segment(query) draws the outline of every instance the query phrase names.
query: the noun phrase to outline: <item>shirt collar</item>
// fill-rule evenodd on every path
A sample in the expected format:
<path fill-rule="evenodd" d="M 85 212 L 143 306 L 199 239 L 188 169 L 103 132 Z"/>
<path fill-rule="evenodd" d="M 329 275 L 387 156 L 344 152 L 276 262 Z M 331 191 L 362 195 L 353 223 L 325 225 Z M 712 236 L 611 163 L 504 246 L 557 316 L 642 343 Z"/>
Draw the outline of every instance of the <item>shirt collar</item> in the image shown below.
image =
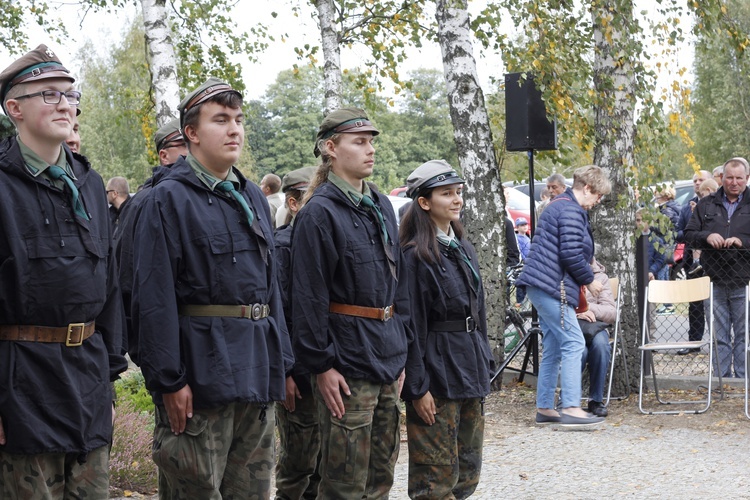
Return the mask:
<path fill-rule="evenodd" d="M 372 194 L 368 184 L 363 181 L 363 191 L 359 192 L 350 184 L 337 175 L 330 171 L 328 175 L 328 180 L 345 194 L 355 206 L 359 206 L 360 203 L 363 196 L 368 196 L 372 197 Z"/>
<path fill-rule="evenodd" d="M 27 170 L 33 177 L 37 177 L 46 171 L 50 165 L 39 157 L 36 153 L 23 143 L 19 137 L 16 138 Z M 74 181 L 76 178 L 67 162 L 67 160 L 64 151 L 61 144 L 59 156 L 55 164 L 63 169 Z"/>
<path fill-rule="evenodd" d="M 211 191 L 215 191 L 215 186 L 224 181 L 218 178 L 202 165 L 195 157 L 188 153 L 186 160 L 202 183 L 208 187 Z M 239 179 L 231 168 L 226 179 L 223 180 L 230 181 L 234 186 L 239 191 L 240 185 Z"/>
<path fill-rule="evenodd" d="M 436 233 L 438 241 L 442 244 L 446 246 L 450 245 L 451 241 L 455 239 L 455 235 L 452 225 L 451 225 L 447 234 L 441 229 L 436 227 Z"/>

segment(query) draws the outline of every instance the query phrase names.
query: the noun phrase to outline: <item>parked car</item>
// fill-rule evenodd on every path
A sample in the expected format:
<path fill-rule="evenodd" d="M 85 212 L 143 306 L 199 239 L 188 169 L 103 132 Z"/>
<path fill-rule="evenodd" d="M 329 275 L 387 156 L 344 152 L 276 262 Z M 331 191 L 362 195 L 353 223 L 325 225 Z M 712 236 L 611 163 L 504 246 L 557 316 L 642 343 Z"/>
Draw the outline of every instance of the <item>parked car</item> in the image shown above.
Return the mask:
<path fill-rule="evenodd" d="M 392 190 L 389 194 L 391 196 L 402 197 L 406 197 L 407 186 L 402 186 Z"/>
<path fill-rule="evenodd" d="M 513 181 L 507 181 L 502 184 L 506 187 L 511 187 L 515 189 L 528 196 L 530 191 L 529 184 L 524 182 L 525 183 L 516 183 Z M 541 201 L 541 193 L 544 188 L 546 188 L 546 181 L 535 181 L 534 186 L 534 197 L 537 204 Z M 566 186 L 572 187 L 572 179 L 566 179 L 565 182 Z"/>
<path fill-rule="evenodd" d="M 400 196 L 388 195 L 387 197 L 389 201 L 390 201 L 397 218 L 397 221 L 400 222 L 401 214 L 401 209 L 407 206 L 413 200 L 404 196 Z"/>

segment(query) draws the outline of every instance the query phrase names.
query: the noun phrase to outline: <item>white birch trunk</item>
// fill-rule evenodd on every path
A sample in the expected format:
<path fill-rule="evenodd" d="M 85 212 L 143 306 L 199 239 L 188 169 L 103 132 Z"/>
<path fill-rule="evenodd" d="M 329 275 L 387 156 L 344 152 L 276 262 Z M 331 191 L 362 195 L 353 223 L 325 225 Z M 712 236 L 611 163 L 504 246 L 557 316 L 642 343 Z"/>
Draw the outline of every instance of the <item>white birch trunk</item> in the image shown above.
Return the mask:
<path fill-rule="evenodd" d="M 180 91 L 177 79 L 176 59 L 169 26 L 165 0 L 141 0 L 146 40 L 149 53 L 152 84 L 156 106 L 156 118 L 157 128 L 162 126 L 178 115 L 177 110 L 180 100 Z"/>
<path fill-rule="evenodd" d="M 596 241 L 601 246 L 597 259 L 606 265 L 609 277 L 619 277 L 623 286 L 623 304 L 630 304 L 634 307 L 621 307 L 622 314 L 620 332 L 625 335 L 632 367 L 630 373 L 636 373 L 635 364 L 639 357 L 636 347 L 639 329 L 638 325 L 635 250 L 633 239 L 636 205 L 627 179 L 632 176 L 628 170 L 634 163 L 634 144 L 636 129 L 634 120 L 636 81 L 632 61 L 639 48 L 637 42 L 629 37 L 627 29 L 633 21 L 631 0 L 595 0 L 592 4 L 592 16 L 594 27 L 595 55 L 594 64 L 594 85 L 602 101 L 595 109 L 595 130 L 594 163 L 609 170 L 613 191 L 591 215 Z M 619 17 L 602 24 L 601 16 L 611 16 L 614 11 Z M 620 383 L 624 380 L 622 372 L 615 371 L 616 376 L 621 374 Z"/>
<path fill-rule="evenodd" d="M 469 238 L 477 249 L 485 290 L 487 309 L 488 331 L 496 360 L 502 359 L 503 351 L 503 324 L 505 320 L 504 283 L 506 246 L 504 224 L 505 212 L 502 188 L 487 110 L 477 74 L 471 38 L 467 0 L 436 0 L 436 16 L 438 24 L 438 38 L 441 49 L 452 123 L 460 166 L 467 184 L 464 189 L 465 221 Z"/>
<path fill-rule="evenodd" d="M 332 0 L 315 0 L 315 4 L 318 11 L 318 21 L 321 34 L 321 43 L 324 60 L 324 69 L 325 115 L 338 108 L 342 107 L 341 97 L 342 93 L 342 77 L 338 34 L 335 28 L 335 8 Z"/>

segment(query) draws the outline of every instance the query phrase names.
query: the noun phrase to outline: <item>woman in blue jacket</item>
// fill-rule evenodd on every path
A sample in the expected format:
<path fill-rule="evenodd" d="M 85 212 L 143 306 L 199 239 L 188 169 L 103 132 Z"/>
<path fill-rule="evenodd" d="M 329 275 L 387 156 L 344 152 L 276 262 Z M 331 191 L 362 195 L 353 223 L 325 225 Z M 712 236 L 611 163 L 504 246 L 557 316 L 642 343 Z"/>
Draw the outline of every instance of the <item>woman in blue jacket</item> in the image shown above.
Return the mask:
<path fill-rule="evenodd" d="M 400 239 L 408 271 L 411 313 L 415 330 L 415 340 L 409 345 L 402 396 L 407 402 L 406 410 L 409 453 L 409 477 L 408 490 L 410 498 L 468 498 L 476 489 L 481 471 L 484 422 L 482 403 L 490 388 L 490 374 L 493 361 L 487 336 L 484 294 L 475 251 L 471 244 L 463 238 L 463 228 L 459 220 L 463 203 L 461 193 L 464 182 L 450 165 L 442 160 L 432 160 L 418 167 L 407 179 L 408 194 L 413 200 L 401 222 Z"/>
<path fill-rule="evenodd" d="M 522 273 L 517 282 L 517 286 L 525 286 L 529 298 L 539 313 L 540 325 L 543 331 L 543 353 L 537 385 L 537 408 L 536 423 L 541 424 L 557 423 L 572 427 L 591 425 L 603 421 L 602 417 L 594 417 L 580 408 L 581 394 L 580 360 L 585 344 L 584 338 L 576 319 L 575 309 L 579 304 L 580 287 L 585 285 L 596 297 L 603 286 L 595 279 L 590 264 L 593 254 L 593 239 L 587 212 L 601 201 L 602 197 L 610 192 L 610 183 L 602 168 L 595 166 L 586 166 L 575 170 L 573 186 L 552 200 L 542 214 Z M 553 407 L 558 374 L 560 374 L 562 397 L 562 410 L 559 414 Z"/>

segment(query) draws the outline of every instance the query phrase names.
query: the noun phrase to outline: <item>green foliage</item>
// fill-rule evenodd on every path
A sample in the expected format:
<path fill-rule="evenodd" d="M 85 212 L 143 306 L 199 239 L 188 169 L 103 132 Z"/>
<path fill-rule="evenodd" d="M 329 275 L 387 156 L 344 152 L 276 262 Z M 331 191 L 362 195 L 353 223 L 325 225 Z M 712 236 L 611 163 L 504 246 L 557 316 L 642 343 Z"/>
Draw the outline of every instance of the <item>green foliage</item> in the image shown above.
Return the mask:
<path fill-rule="evenodd" d="M 79 118 L 82 141 L 81 151 L 105 180 L 114 176 L 123 176 L 129 181 L 132 191 L 150 176 L 154 162 L 148 155 L 155 129 L 154 105 L 150 93 L 151 79 L 147 62 L 142 21 L 136 19 L 132 25 L 126 28 L 125 36 L 121 43 L 112 47 L 106 56 L 99 57 L 91 42 L 83 47 L 78 56 L 82 63 L 80 83 L 83 95 L 81 103 L 82 114 Z"/>
<path fill-rule="evenodd" d="M 457 167 L 458 163 L 452 132 L 444 81 L 441 73 L 436 70 L 419 70 L 409 75 L 413 85 L 406 89 L 397 111 L 373 95 L 367 103 L 360 92 L 350 80 L 344 79 L 343 103 L 347 106 L 365 107 L 371 119 L 382 132 L 376 139 L 376 165 L 372 180 L 384 191 L 403 185 L 408 174 L 426 160 L 443 158 Z M 322 85 L 322 70 L 307 66 L 281 72 L 261 100 L 248 103 L 247 136 L 259 176 L 269 173 L 280 175 L 300 167 L 319 164 L 312 151 L 317 130 L 323 117 L 322 112 L 324 100 Z"/>
<path fill-rule="evenodd" d="M 136 411 L 153 413 L 154 409 L 154 405 L 150 394 L 145 386 L 145 381 L 142 372 L 138 371 L 127 374 L 115 382 L 115 387 L 117 395 L 118 405 L 123 402 L 129 402 Z"/>
<path fill-rule="evenodd" d="M 7 116 L 3 114 L 4 115 L 0 115 L 0 139 L 3 139 L 7 137 L 10 137 L 16 134 L 16 130 L 13 124 Z"/>
<path fill-rule="evenodd" d="M 65 25 L 60 19 L 51 14 L 49 5 L 45 1 L 31 0 L 0 0 L 0 41 L 0 45 L 11 54 L 20 54 L 29 50 L 28 41 L 29 25 L 34 24 L 40 26 L 53 41 L 60 43 L 61 39 L 67 36 Z"/>
<path fill-rule="evenodd" d="M 749 53 L 737 50 L 734 40 L 723 33 L 709 32 L 702 35 L 696 46 L 695 71 L 696 82 L 693 97 L 694 129 L 695 145 L 694 150 L 697 161 L 704 169 L 711 170 L 733 156 L 750 156 L 750 137 L 747 132 L 750 128 L 750 62 Z M 726 3 L 726 16 L 736 24 L 746 26 L 750 25 L 750 5 L 745 1 L 733 0 Z"/>

